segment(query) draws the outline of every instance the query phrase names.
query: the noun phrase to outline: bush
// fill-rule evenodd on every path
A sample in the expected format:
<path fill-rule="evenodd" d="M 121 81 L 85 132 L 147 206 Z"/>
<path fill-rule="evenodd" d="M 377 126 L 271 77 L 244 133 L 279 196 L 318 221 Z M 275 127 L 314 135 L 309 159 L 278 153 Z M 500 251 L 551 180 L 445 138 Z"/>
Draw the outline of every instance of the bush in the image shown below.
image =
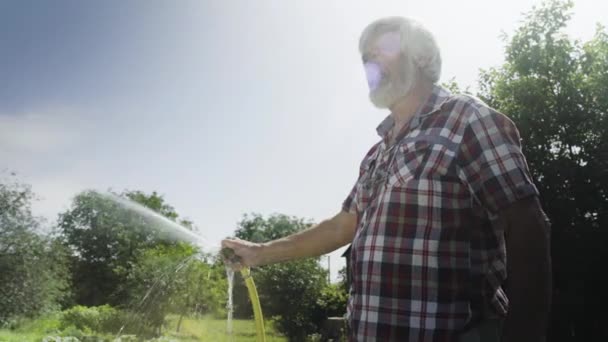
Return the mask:
<path fill-rule="evenodd" d="M 70 328 L 74 328 L 87 333 L 93 332 L 104 333 L 118 333 L 124 325 L 123 332 L 131 331 L 144 332 L 148 331 L 142 324 L 139 315 L 134 314 L 119 310 L 108 305 L 94 307 L 76 306 L 63 312 L 60 319 L 59 328 L 63 331 Z"/>
<path fill-rule="evenodd" d="M 254 277 L 259 290 L 260 299 L 265 314 L 269 317 L 274 317 L 277 330 L 287 336 L 290 341 L 305 341 L 308 335 L 318 332 L 325 318 L 317 302 L 326 284 L 327 273 L 319 264 L 316 259 L 311 258 L 261 267 Z"/>
<path fill-rule="evenodd" d="M 84 332 L 100 332 L 104 331 L 108 321 L 111 321 L 113 317 L 119 314 L 117 310 L 105 304 L 104 306 L 94 307 L 76 306 L 64 311 L 60 321 L 60 327 L 62 331 L 72 327 Z"/>
<path fill-rule="evenodd" d="M 88 332 L 83 331 L 74 326 L 69 326 L 62 329 L 61 333 L 61 337 L 57 337 L 57 341 L 60 342 L 67 338 L 71 338 L 76 339 L 76 341 L 91 333 L 90 331 Z"/>
<path fill-rule="evenodd" d="M 134 313 L 121 310 L 112 307 L 108 305 L 94 307 L 76 306 L 64 311 L 61 315 L 59 324 L 59 328 L 65 336 L 68 332 L 74 332 L 73 336 L 76 336 L 78 331 L 86 335 L 96 333 L 116 334 L 120 332 L 121 335 L 128 334 L 134 334 L 145 337 L 152 337 L 155 333 L 155 328 L 150 325 L 142 314 Z"/>
<path fill-rule="evenodd" d="M 348 295 L 341 284 L 329 284 L 323 288 L 320 298 L 317 300 L 317 304 L 325 317 L 342 317 L 346 312 L 346 308 L 348 297 Z"/>

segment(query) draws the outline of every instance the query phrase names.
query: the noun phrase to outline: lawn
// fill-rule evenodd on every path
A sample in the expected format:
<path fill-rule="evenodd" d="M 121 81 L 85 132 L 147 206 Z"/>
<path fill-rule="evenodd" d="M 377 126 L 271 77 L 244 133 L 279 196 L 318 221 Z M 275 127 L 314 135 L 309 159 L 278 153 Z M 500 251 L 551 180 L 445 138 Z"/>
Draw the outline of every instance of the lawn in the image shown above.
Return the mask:
<path fill-rule="evenodd" d="M 233 336 L 226 335 L 226 320 L 221 320 L 210 318 L 203 318 L 199 319 L 191 318 L 186 318 L 182 321 L 182 325 L 179 333 L 176 333 L 177 317 L 170 317 L 168 326 L 163 330 L 163 338 L 154 340 L 163 342 L 174 341 L 194 342 L 197 341 L 237 341 L 235 342 L 246 341 L 256 342 L 255 325 L 253 320 L 233 320 Z M 52 339 L 47 337 L 59 336 L 71 336 L 68 334 L 64 334 L 57 331 L 58 321 L 52 317 L 29 322 L 24 324 L 16 330 L 0 329 L 0 342 L 38 342 L 43 341 L 46 336 L 48 342 L 64 342 L 58 339 Z M 280 342 L 288 340 L 275 331 L 270 324 L 266 323 L 266 341 L 271 342 Z M 101 341 L 113 341 L 115 337 L 106 335 L 101 339 L 95 339 L 96 342 Z M 81 341 L 91 341 L 91 339 L 81 339 Z"/>
<path fill-rule="evenodd" d="M 177 325 L 177 317 L 173 317 L 169 319 L 169 329 L 166 330 L 164 335 L 173 338 L 177 338 L 181 341 L 252 341 L 256 341 L 255 324 L 253 320 L 233 320 L 233 336 L 226 336 L 227 320 L 207 319 L 184 319 L 179 334 L 175 333 L 175 328 Z M 271 342 L 287 341 L 287 339 L 279 334 L 266 322 L 265 326 L 266 330 L 266 341 Z"/>

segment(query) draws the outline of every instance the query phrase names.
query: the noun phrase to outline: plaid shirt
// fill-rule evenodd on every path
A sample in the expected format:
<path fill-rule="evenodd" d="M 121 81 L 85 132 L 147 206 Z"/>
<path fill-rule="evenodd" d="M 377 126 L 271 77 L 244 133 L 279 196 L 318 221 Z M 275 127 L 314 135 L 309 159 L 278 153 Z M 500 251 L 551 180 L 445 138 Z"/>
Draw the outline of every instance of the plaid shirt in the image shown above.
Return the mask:
<path fill-rule="evenodd" d="M 505 317 L 509 303 L 501 286 L 506 278 L 506 255 L 504 231 L 496 217 L 498 211 L 518 199 L 538 194 L 521 151 L 519 132 L 513 122 L 475 98 L 462 95 L 454 96 L 442 87 L 435 86 L 432 95 L 397 136 L 393 145 L 389 145 L 387 134 L 394 124 L 392 116 L 387 117 L 376 130 L 383 139 L 371 148 L 361 163 L 359 178 L 343 205 L 343 210 L 357 214 L 358 226 L 351 247 L 351 268 L 352 280 L 347 313 L 352 341 L 456 341 L 458 335 L 484 317 Z"/>

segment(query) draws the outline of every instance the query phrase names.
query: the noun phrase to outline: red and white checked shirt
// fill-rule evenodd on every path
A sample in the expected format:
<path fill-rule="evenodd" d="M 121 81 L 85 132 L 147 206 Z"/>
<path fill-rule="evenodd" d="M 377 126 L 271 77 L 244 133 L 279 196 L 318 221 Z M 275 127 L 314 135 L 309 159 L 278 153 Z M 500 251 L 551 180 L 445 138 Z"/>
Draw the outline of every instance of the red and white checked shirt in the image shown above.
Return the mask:
<path fill-rule="evenodd" d="M 498 211 L 518 199 L 538 194 L 521 151 L 520 138 L 517 128 L 511 120 L 473 97 L 452 94 L 442 87 L 435 86 L 432 95 L 397 136 L 393 145 L 389 147 L 387 135 L 394 123 L 390 114 L 376 130 L 383 139 L 371 148 L 361 163 L 359 178 L 343 205 L 343 210 L 357 214 L 358 226 L 351 247 L 351 268 L 352 280 L 347 313 L 352 341 L 391 341 L 440 342 L 455 341 L 460 333 L 481 318 L 491 316 L 505 317 L 509 303 L 501 286 L 506 278 L 506 253 L 503 227 L 495 219 Z"/>

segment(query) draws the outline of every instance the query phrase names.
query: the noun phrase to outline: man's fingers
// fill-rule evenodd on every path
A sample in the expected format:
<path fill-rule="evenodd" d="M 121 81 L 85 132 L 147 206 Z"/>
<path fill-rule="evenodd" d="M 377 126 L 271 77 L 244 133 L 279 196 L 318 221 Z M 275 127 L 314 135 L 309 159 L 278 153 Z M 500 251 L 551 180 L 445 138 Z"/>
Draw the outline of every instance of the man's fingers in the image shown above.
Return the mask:
<path fill-rule="evenodd" d="M 226 239 L 221 242 L 223 248 L 227 248 L 232 250 L 236 258 L 230 258 L 232 269 L 238 270 L 245 267 L 249 267 L 253 264 L 256 264 L 253 260 L 255 256 L 254 250 L 252 248 L 256 245 L 248 241 L 239 239 Z M 238 267 L 235 266 L 238 262 Z"/>
<path fill-rule="evenodd" d="M 222 247 L 231 248 L 237 248 L 243 245 L 242 244 L 240 241 L 241 240 L 231 239 L 226 239 L 222 241 Z"/>
<path fill-rule="evenodd" d="M 236 271 L 239 271 L 244 268 L 243 264 L 239 262 L 238 262 L 233 265 L 233 269 Z"/>

